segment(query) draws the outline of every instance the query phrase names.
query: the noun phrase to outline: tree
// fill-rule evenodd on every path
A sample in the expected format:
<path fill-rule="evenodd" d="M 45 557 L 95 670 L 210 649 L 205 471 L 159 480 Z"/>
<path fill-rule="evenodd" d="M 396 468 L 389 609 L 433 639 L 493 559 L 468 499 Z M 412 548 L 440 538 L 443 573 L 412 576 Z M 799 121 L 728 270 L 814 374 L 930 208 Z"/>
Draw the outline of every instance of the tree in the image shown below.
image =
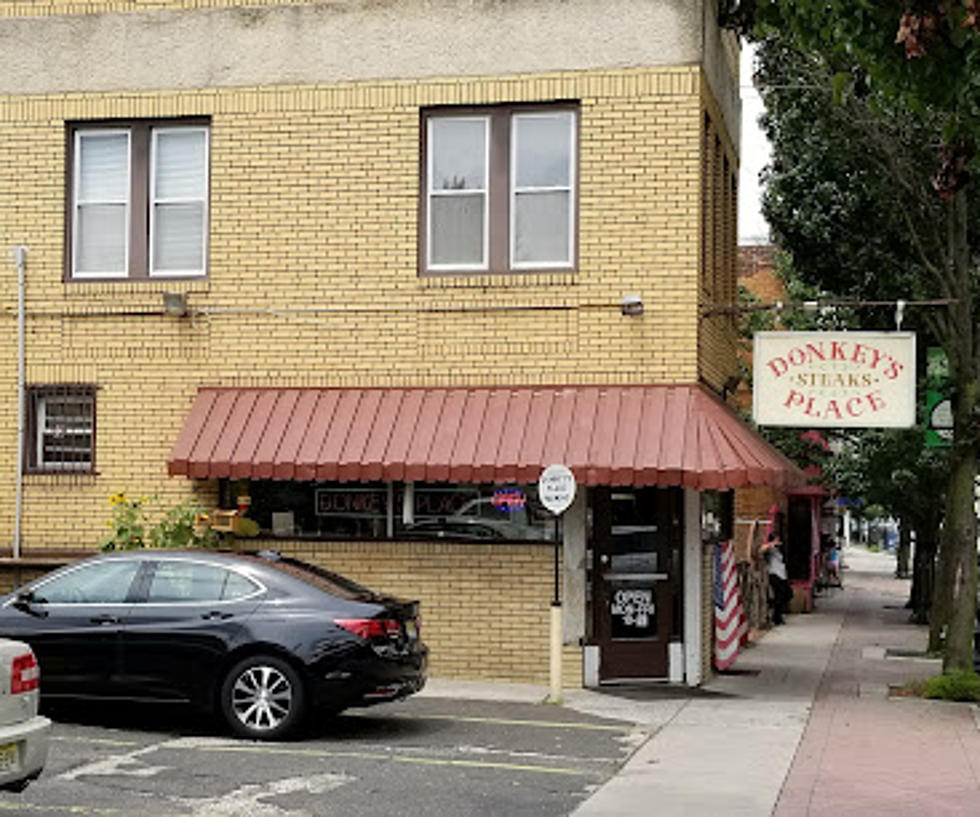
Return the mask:
<path fill-rule="evenodd" d="M 935 486 L 942 485 L 947 473 L 946 455 L 943 449 L 927 448 L 924 444 L 922 428 L 896 430 L 869 429 L 837 437 L 836 443 L 840 455 L 827 462 L 827 476 L 845 496 L 860 498 L 883 509 L 885 513 L 899 520 L 904 537 L 913 529 L 916 533 L 916 557 L 910 601 L 913 622 L 923 624 L 928 623 L 932 604 L 932 592 L 935 581 L 934 567 L 943 508 Z"/>
<path fill-rule="evenodd" d="M 949 356 L 953 393 L 954 435 L 949 460 L 939 582 L 935 614 L 938 623 L 947 622 L 944 668 L 973 668 L 972 640 L 976 610 L 976 525 L 973 502 L 980 420 L 980 339 L 977 331 L 978 311 L 977 233 L 971 228 L 969 175 L 980 136 L 980 9 L 977 0 L 909 0 L 905 8 L 888 0 L 757 0 L 742 11 L 754 11 L 759 36 L 791 43 L 787 58 L 806 69 L 804 85 L 815 85 L 848 107 L 846 127 L 836 142 L 840 152 L 850 151 L 844 140 L 856 136 L 878 180 L 851 163 L 838 164 L 835 150 L 825 156 L 838 174 L 828 180 L 831 201 L 853 191 L 860 199 L 879 188 L 871 201 L 890 202 L 887 230 L 880 235 L 869 226 L 878 220 L 854 222 L 849 228 L 868 239 L 862 263 L 837 276 L 835 290 L 864 293 L 873 282 L 882 294 L 890 289 L 904 290 L 899 297 L 929 297 L 944 300 L 945 308 L 924 314 L 924 322 Z M 815 230 L 802 232 L 793 257 L 804 276 L 822 267 L 815 248 L 835 246 Z M 878 251 L 889 246 L 907 248 L 911 264 L 893 270 L 893 280 L 871 266 Z M 800 184 L 787 204 L 828 193 L 827 189 Z"/>

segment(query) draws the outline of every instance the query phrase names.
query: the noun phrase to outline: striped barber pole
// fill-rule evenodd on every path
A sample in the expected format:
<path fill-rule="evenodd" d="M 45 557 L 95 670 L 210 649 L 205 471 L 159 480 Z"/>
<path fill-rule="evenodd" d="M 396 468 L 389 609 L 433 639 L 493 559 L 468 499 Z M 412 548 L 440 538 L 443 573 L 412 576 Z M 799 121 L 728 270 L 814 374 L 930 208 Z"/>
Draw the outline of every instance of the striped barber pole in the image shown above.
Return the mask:
<path fill-rule="evenodd" d="M 742 646 L 747 641 L 747 623 L 742 604 L 735 559 L 733 541 L 729 541 L 716 543 L 714 551 L 714 585 L 713 589 L 715 613 L 715 640 L 714 663 L 717 670 L 724 671 L 733 664 Z"/>

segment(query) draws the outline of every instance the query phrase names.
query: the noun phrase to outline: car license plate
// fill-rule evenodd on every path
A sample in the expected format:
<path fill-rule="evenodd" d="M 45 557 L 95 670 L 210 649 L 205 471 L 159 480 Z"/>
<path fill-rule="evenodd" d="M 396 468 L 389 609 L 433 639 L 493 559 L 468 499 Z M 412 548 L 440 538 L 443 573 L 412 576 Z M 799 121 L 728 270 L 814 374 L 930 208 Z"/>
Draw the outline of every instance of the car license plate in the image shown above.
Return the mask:
<path fill-rule="evenodd" d="M 411 620 L 405 621 L 405 628 L 406 636 L 410 639 L 416 639 L 418 636 L 418 631 L 416 623 Z"/>
<path fill-rule="evenodd" d="M 15 771 L 19 768 L 18 755 L 18 748 L 16 743 L 11 743 L 7 744 L 0 744 L 0 772 Z"/>

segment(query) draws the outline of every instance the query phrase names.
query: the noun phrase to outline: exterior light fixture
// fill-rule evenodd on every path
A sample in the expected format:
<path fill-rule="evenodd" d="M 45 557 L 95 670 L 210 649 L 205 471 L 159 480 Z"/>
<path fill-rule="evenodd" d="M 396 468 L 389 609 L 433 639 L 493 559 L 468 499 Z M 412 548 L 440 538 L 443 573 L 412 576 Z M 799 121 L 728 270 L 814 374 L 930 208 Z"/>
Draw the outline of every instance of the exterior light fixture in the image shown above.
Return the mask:
<path fill-rule="evenodd" d="M 635 294 L 624 296 L 621 302 L 621 315 L 632 317 L 637 317 L 642 315 L 644 311 L 644 306 L 640 296 Z"/>
<path fill-rule="evenodd" d="M 722 399 L 726 400 L 728 395 L 735 393 L 741 382 L 741 376 L 737 374 L 733 374 L 727 378 L 722 387 Z"/>
<path fill-rule="evenodd" d="M 180 292 L 163 292 L 163 305 L 164 313 L 173 317 L 185 317 L 188 313 L 188 306 L 186 293 Z"/>

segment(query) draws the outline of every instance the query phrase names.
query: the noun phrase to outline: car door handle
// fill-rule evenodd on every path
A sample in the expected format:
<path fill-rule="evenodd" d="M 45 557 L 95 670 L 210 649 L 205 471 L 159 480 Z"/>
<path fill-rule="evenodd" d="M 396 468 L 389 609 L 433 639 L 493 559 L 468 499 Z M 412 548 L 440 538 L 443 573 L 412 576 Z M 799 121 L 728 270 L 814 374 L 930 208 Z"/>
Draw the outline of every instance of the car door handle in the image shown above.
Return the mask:
<path fill-rule="evenodd" d="M 118 617 L 106 614 L 94 617 L 90 619 L 91 623 L 102 625 L 117 624 L 120 620 Z"/>
<path fill-rule="evenodd" d="M 232 618 L 234 614 L 227 612 L 215 611 L 211 611 L 201 615 L 201 618 L 205 620 L 226 620 Z"/>

